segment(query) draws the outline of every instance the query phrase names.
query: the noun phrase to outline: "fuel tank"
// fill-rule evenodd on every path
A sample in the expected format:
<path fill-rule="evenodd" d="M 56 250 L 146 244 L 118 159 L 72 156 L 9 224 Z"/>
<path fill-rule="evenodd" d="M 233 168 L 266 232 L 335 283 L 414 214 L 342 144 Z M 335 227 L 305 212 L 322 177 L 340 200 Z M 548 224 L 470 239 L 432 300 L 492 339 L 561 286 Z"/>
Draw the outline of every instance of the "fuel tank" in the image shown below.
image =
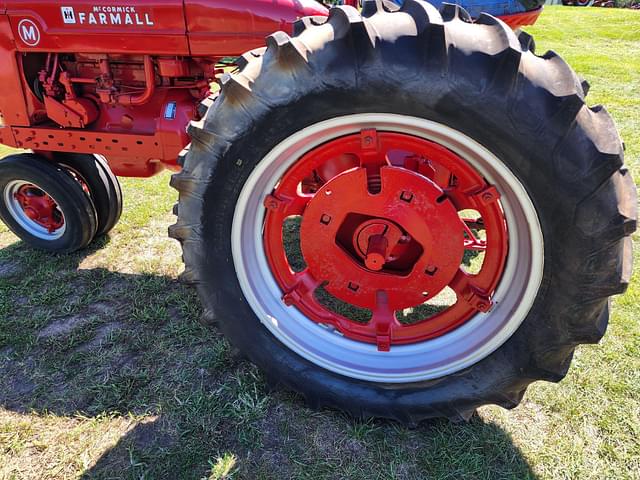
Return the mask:
<path fill-rule="evenodd" d="M 149 0 L 94 2 L 83 0 L 7 0 L 0 4 L 5 6 L 18 51 L 29 52 L 70 52 L 168 55 L 237 56 L 250 49 L 263 45 L 265 36 L 277 30 L 290 31 L 292 23 L 300 17 L 310 15 L 327 15 L 327 8 L 312 0 Z"/>

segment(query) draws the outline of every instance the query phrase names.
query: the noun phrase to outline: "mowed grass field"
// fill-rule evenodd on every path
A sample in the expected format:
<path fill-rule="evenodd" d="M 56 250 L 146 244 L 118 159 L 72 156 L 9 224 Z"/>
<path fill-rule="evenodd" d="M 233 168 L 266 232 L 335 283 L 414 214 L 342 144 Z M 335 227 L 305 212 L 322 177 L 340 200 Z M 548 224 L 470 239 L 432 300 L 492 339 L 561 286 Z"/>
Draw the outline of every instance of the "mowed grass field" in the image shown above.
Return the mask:
<path fill-rule="evenodd" d="M 0 479 L 127 478 L 198 479 L 202 478 L 285 479 L 640 479 L 640 284 L 637 272 L 627 294 L 615 299 L 610 328 L 600 345 L 579 347 L 567 378 L 560 384 L 535 383 L 515 411 L 485 406 L 465 425 L 439 420 L 424 423 L 412 430 L 387 421 L 356 421 L 334 411 L 311 412 L 294 394 L 268 391 L 258 370 L 235 355 L 215 328 L 201 326 L 198 302 L 193 291 L 175 280 L 181 269 L 179 245 L 165 236 L 176 194 L 168 186 L 168 173 L 148 180 L 123 179 L 125 210 L 121 221 L 109 238 L 100 240 L 90 249 L 73 255 L 55 256 L 32 251 L 0 224 Z M 617 122 L 626 143 L 627 164 L 640 181 L 640 11 L 547 7 L 537 27 L 527 29 L 536 37 L 538 54 L 553 48 L 591 82 L 590 104 L 604 103 Z M 636 268 L 640 255 L 636 248 Z"/>

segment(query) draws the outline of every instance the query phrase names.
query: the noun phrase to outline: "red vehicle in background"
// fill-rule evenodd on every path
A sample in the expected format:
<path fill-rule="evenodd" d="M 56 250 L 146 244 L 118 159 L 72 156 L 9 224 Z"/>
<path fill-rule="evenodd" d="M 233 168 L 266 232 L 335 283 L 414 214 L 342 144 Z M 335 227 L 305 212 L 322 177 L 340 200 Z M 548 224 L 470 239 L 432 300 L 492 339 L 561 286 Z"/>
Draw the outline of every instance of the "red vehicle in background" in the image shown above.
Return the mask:
<path fill-rule="evenodd" d="M 332 8 L 311 0 L 145 0 L 90 3 L 84 0 L 25 2 L 0 2 L 1 144 L 31 150 L 0 160 L 0 217 L 24 242 L 49 251 L 70 253 L 115 227 L 123 206 L 118 176 L 150 176 L 167 167 L 177 171 L 170 184 L 179 191 L 178 219 L 168 232 L 183 244 L 184 279 L 197 287 L 207 319 L 217 320 L 226 336 L 265 372 L 270 381 L 300 392 L 314 407 L 333 406 L 359 416 L 382 416 L 412 424 L 432 416 L 467 419 L 477 407 L 491 402 L 512 409 L 534 379 L 558 381 L 566 374 L 576 344 L 598 342 L 607 326 L 609 297 L 626 289 L 632 261 L 630 235 L 636 228 L 635 184 L 623 165 L 623 145 L 606 109 L 586 105 L 587 86 L 555 52 L 536 55 L 533 39 L 518 27 L 533 23 L 541 11 L 539 0 L 474 3 L 434 5 L 418 0 L 354 2 Z"/>

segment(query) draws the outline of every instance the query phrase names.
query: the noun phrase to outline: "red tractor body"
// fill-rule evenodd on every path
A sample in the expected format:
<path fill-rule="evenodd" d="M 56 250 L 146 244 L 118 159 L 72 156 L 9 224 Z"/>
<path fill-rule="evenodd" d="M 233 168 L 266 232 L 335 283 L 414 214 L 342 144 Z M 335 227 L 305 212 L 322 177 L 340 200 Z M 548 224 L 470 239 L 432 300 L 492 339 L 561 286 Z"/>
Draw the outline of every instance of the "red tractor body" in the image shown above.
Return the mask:
<path fill-rule="evenodd" d="M 6 90 L 14 93 L 0 95 L 0 109 L 4 128 L 0 128 L 0 143 L 42 152 L 72 152 L 101 154 L 108 158 L 111 168 L 119 176 L 150 176 L 165 167 L 174 167 L 179 151 L 189 142 L 184 127 L 195 115 L 195 106 L 208 93 L 210 83 L 220 71 L 220 61 L 226 57 L 235 57 L 262 44 L 266 35 L 277 30 L 291 31 L 292 22 L 305 15 L 326 15 L 326 9 L 317 3 L 290 0 L 192 1 L 137 1 L 134 5 L 118 2 L 101 5 L 77 0 L 71 0 L 61 6 L 60 2 L 4 2 L 0 18 L 0 60 L 4 66 L 0 77 Z"/>

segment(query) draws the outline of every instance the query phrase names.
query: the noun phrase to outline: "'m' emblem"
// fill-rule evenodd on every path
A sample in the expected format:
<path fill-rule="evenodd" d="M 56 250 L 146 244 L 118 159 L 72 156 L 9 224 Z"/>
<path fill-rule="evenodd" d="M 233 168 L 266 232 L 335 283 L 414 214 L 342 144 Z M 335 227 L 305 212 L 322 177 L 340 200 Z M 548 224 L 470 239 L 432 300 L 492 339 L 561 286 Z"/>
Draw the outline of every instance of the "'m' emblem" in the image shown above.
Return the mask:
<path fill-rule="evenodd" d="M 40 40 L 40 32 L 36 24 L 32 20 L 24 19 L 19 22 L 18 27 L 18 33 L 22 41 L 28 46 L 34 47 L 39 44 Z"/>

